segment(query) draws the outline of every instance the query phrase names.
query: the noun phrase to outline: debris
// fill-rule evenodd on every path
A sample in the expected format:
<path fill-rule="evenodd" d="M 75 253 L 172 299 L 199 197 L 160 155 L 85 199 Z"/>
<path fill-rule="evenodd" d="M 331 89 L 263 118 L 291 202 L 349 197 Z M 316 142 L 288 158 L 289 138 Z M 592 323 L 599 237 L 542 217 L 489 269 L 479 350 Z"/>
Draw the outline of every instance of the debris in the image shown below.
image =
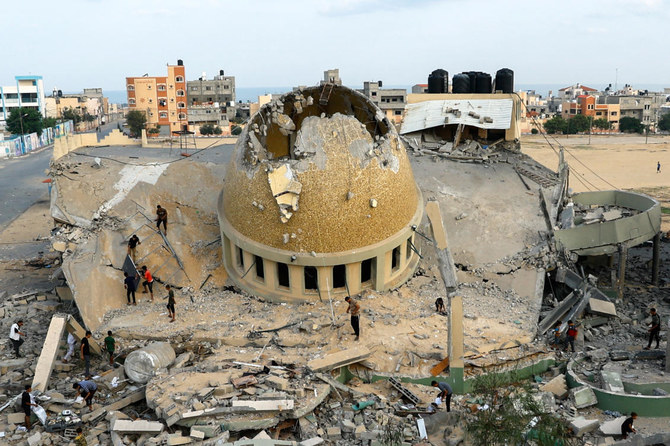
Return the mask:
<path fill-rule="evenodd" d="M 572 429 L 575 436 L 580 437 L 587 433 L 597 429 L 600 424 L 599 420 L 595 419 L 588 420 L 581 416 L 574 419 L 570 424 L 571 429 Z"/>
<path fill-rule="evenodd" d="M 320 372 L 329 370 L 358 362 L 367 358 L 372 354 L 366 347 L 360 346 L 354 348 L 327 355 L 325 357 L 312 360 L 308 362 L 307 366 L 315 372 Z"/>
<path fill-rule="evenodd" d="M 59 347 L 69 316 L 63 315 L 54 315 L 49 326 L 45 340 L 35 369 L 35 373 L 32 384 L 33 390 L 44 392 L 47 388 L 49 381 L 59 349 Z"/>
<path fill-rule="evenodd" d="M 589 298 L 589 310 L 591 313 L 598 314 L 615 317 L 617 316 L 615 305 L 613 303 L 605 301 L 599 299 Z"/>
<path fill-rule="evenodd" d="M 544 385 L 540 386 L 540 390 L 544 392 L 551 392 L 556 398 L 562 399 L 566 397 L 568 393 L 568 389 L 566 380 L 565 375 L 561 374 L 552 379 Z"/>
<path fill-rule="evenodd" d="M 575 407 L 578 409 L 581 409 L 598 404 L 597 398 L 595 394 L 591 388 L 586 386 L 575 388 L 570 390 L 570 395 Z"/>
<path fill-rule="evenodd" d="M 145 433 L 156 434 L 162 432 L 164 427 L 162 423 L 143 420 L 136 420 L 132 421 L 128 420 L 118 419 L 112 425 L 111 430 L 121 433 Z"/>

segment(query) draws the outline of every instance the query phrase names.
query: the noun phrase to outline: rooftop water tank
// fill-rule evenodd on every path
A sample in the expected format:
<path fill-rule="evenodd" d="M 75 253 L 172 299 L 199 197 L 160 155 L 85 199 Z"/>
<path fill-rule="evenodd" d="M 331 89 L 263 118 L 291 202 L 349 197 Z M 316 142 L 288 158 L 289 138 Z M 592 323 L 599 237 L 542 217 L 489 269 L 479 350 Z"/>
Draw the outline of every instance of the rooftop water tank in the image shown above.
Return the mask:
<path fill-rule="evenodd" d="M 495 81 L 495 90 L 504 93 L 513 93 L 514 89 L 514 73 L 512 69 L 506 68 L 502 68 L 496 72 Z"/>
<path fill-rule="evenodd" d="M 448 84 L 449 80 L 448 76 L 448 72 L 442 69 L 437 69 L 430 74 L 428 78 L 428 93 L 448 93 Z"/>

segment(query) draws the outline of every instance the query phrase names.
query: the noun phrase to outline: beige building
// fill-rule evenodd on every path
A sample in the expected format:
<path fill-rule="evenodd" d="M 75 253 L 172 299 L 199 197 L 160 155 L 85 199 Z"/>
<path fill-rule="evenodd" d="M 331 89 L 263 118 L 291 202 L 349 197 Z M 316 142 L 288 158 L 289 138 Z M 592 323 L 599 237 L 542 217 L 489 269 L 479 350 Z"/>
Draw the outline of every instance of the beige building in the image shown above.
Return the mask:
<path fill-rule="evenodd" d="M 273 101 L 261 107 L 240 135 L 228 168 L 218 207 L 225 267 L 230 279 L 247 292 L 274 300 L 314 301 L 356 294 L 366 289 L 385 290 L 399 286 L 412 276 L 420 258 L 415 250 L 413 225 L 418 225 L 422 217 L 423 201 L 405 151 L 391 122 L 369 99 L 357 92 L 341 86 L 334 86 L 326 102 L 320 100 L 324 87 L 310 87 L 281 96 L 281 104 Z"/>

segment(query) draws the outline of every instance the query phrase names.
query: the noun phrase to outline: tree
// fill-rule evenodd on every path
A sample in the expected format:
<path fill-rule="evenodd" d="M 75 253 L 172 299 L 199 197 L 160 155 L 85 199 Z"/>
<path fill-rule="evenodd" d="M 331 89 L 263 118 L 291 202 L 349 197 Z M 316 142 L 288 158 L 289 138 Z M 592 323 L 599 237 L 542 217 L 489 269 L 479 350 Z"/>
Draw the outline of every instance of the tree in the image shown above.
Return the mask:
<path fill-rule="evenodd" d="M 517 375 L 514 371 L 507 373 L 491 373 L 477 377 L 474 382 L 474 392 L 480 401 L 481 409 L 471 415 L 466 428 L 475 445 L 501 445 L 528 444 L 526 440 L 532 439 L 534 444 L 541 446 L 566 446 L 572 444 L 571 433 L 566 423 L 544 408 L 544 404 L 533 397 L 531 386 L 526 383 L 522 383 L 518 385 L 506 385 L 510 381 L 518 381 Z"/>
<path fill-rule="evenodd" d="M 593 121 L 593 126 L 599 129 L 603 130 L 607 130 L 611 129 L 611 123 L 606 119 L 604 118 L 600 118 Z"/>
<path fill-rule="evenodd" d="M 663 131 L 669 131 L 670 129 L 670 113 L 665 113 L 667 114 L 663 114 L 659 120 L 658 124 L 658 128 Z"/>
<path fill-rule="evenodd" d="M 23 134 L 38 133 L 36 134 L 41 135 L 43 127 L 43 121 L 41 113 L 37 109 L 23 107 L 12 110 L 6 122 L 6 128 L 10 133 L 18 135 Z"/>
<path fill-rule="evenodd" d="M 160 125 L 156 125 L 156 127 L 148 128 L 147 130 L 147 134 L 154 135 L 158 135 L 160 132 Z"/>
<path fill-rule="evenodd" d="M 567 121 L 560 116 L 556 116 L 550 119 L 549 119 L 544 123 L 544 127 L 545 131 L 549 134 L 564 133 L 567 129 Z"/>
<path fill-rule="evenodd" d="M 70 107 L 67 107 L 62 110 L 61 115 L 61 119 L 62 121 L 66 121 L 71 120 L 75 125 L 82 121 L 82 116 L 74 109 Z"/>
<path fill-rule="evenodd" d="M 56 118 L 50 117 L 48 117 L 43 119 L 43 128 L 55 127 L 57 125 L 57 121 Z"/>
<path fill-rule="evenodd" d="M 203 125 L 200 128 L 200 134 L 203 135 L 212 135 L 214 132 L 214 125 L 208 123 Z"/>
<path fill-rule="evenodd" d="M 581 114 L 577 114 L 568 120 L 567 133 L 570 134 L 575 134 L 581 132 L 585 132 L 589 130 L 591 123 L 590 118 L 586 116 Z"/>
<path fill-rule="evenodd" d="M 143 129 L 144 129 L 147 121 L 146 115 L 142 111 L 136 110 L 132 110 L 127 113 L 126 120 L 130 130 L 131 135 L 134 137 L 140 137 Z"/>
<path fill-rule="evenodd" d="M 622 117 L 619 122 L 619 128 L 621 132 L 628 133 L 643 133 L 644 127 L 639 119 L 632 117 Z"/>
<path fill-rule="evenodd" d="M 221 135 L 223 131 L 222 131 L 221 127 L 217 126 L 216 125 L 213 129 L 213 134 L 217 135 Z"/>
<path fill-rule="evenodd" d="M 231 129 L 231 134 L 236 136 L 239 135 L 242 131 L 242 127 L 241 127 L 237 125 L 233 125 Z"/>

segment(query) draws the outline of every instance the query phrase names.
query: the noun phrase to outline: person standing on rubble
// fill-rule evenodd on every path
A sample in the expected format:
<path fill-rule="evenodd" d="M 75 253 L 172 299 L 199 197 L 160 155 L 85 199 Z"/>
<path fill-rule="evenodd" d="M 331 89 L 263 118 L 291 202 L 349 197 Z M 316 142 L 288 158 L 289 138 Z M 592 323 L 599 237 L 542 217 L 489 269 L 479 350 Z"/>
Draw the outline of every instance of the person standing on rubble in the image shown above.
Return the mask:
<path fill-rule="evenodd" d="M 124 271 L 124 288 L 126 289 L 127 299 L 127 305 L 131 305 L 131 295 L 132 297 L 132 305 L 136 305 L 136 294 L 135 296 L 136 288 L 136 277 L 131 277 Z"/>
<path fill-rule="evenodd" d="M 451 387 L 448 383 L 444 382 L 439 382 L 434 380 L 431 382 L 431 386 L 438 387 L 440 391 L 437 397 L 441 399 L 441 401 L 445 401 L 446 405 L 447 412 L 450 412 L 450 402 L 453 392 Z"/>
<path fill-rule="evenodd" d="M 649 336 L 648 346 L 643 349 L 645 350 L 649 350 L 654 339 L 656 340 L 656 349 L 660 348 L 659 347 L 660 341 L 660 327 L 661 321 L 660 317 L 657 313 L 655 308 L 650 309 L 651 318 L 651 322 L 649 330 L 648 328 Z"/>
<path fill-rule="evenodd" d="M 359 318 L 360 310 L 360 304 L 349 296 L 344 299 L 349 305 L 345 313 L 351 313 L 351 325 L 354 331 L 355 339 L 357 341 L 359 340 L 360 330 L 360 316 Z"/>
<path fill-rule="evenodd" d="M 141 269 L 144 280 L 143 285 L 144 289 L 143 293 L 146 294 L 148 291 L 150 294 L 150 299 L 152 303 L 154 301 L 153 288 L 153 284 L 154 280 L 150 272 L 144 264 Z"/>
<path fill-rule="evenodd" d="M 128 255 L 130 255 L 134 263 L 135 261 L 136 263 L 136 251 L 137 245 L 141 244 L 141 242 L 139 238 L 136 234 L 133 234 L 128 241 Z"/>
<path fill-rule="evenodd" d="M 68 348 L 68 350 L 63 360 L 64 363 L 68 363 L 73 354 L 74 354 L 75 348 L 77 341 L 73 334 L 68 332 L 67 342 Z"/>
<path fill-rule="evenodd" d="M 576 351 L 575 350 L 574 343 L 578 333 L 575 323 L 571 320 L 568 320 L 568 328 L 566 334 L 565 347 L 564 349 L 566 352 L 569 344 L 573 353 Z"/>
<path fill-rule="evenodd" d="M 168 215 L 167 210 L 163 208 L 159 205 L 157 205 L 157 208 L 156 213 L 157 217 L 155 221 L 157 222 L 157 230 L 160 231 L 160 226 L 162 222 L 163 225 L 166 236 L 167 234 L 167 229 Z"/>
<path fill-rule="evenodd" d="M 9 336 L 13 346 L 15 353 L 16 358 L 20 358 L 20 352 L 19 350 L 24 341 L 21 337 L 26 335 L 19 330 L 23 325 L 23 320 L 19 320 L 11 326 L 10 330 L 10 334 Z"/>
<path fill-rule="evenodd" d="M 90 371 L 90 347 L 89 340 L 92 335 L 91 331 L 86 331 L 86 334 L 84 338 L 82 338 L 80 349 L 80 354 L 81 358 L 85 363 L 85 377 L 88 378 L 91 376 Z"/>
<path fill-rule="evenodd" d="M 110 363 L 110 365 L 114 366 L 114 358 L 115 346 L 116 342 L 112 335 L 112 331 L 110 329 L 107 333 L 108 335 L 104 340 L 105 346 L 107 351 L 109 355 Z"/>
<path fill-rule="evenodd" d="M 30 393 L 32 389 L 31 385 L 27 384 L 23 393 L 22 394 L 21 402 L 21 406 L 24 412 L 25 418 L 25 426 L 27 430 L 31 430 L 31 406 L 37 406 L 37 404 L 33 403 Z"/>
<path fill-rule="evenodd" d="M 97 390 L 97 384 L 90 380 L 84 380 L 73 384 L 73 388 L 77 390 L 77 397 L 81 395 L 85 399 L 86 403 L 92 412 L 92 403 L 93 397 Z"/>
<path fill-rule="evenodd" d="M 630 417 L 625 420 L 622 424 L 621 429 L 621 433 L 623 437 L 623 439 L 627 439 L 629 433 L 635 433 L 637 432 L 633 425 L 634 420 L 636 420 L 638 416 L 636 412 L 632 412 Z"/>
<path fill-rule="evenodd" d="M 552 330 L 552 338 L 550 341 L 550 345 L 552 349 L 556 349 L 560 348 L 560 339 L 561 335 L 560 330 L 562 324 L 559 320 L 554 326 Z"/>
<path fill-rule="evenodd" d="M 167 305 L 168 313 L 171 318 L 170 322 L 175 322 L 175 299 L 174 292 L 172 289 L 171 285 L 167 284 L 166 288 L 168 292 L 168 301 Z"/>

